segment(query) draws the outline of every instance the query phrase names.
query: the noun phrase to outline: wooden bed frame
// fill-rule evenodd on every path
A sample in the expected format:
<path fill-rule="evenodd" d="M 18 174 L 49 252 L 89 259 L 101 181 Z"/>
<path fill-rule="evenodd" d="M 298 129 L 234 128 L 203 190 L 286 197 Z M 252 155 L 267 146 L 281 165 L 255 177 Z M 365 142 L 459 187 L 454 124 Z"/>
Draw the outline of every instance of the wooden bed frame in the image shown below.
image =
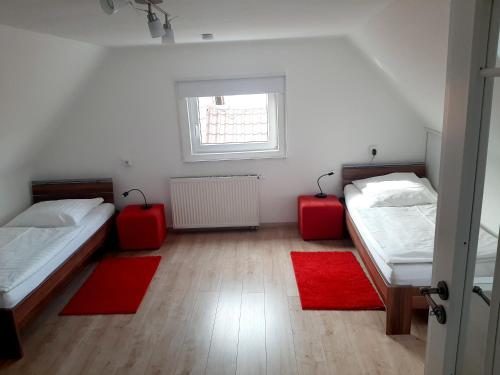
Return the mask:
<path fill-rule="evenodd" d="M 386 334 L 390 335 L 409 334 L 411 329 L 412 309 L 428 309 L 428 305 L 423 296 L 419 293 L 419 288 L 409 285 L 391 285 L 385 278 L 373 259 L 346 208 L 346 222 L 348 231 L 386 307 Z M 343 165 L 342 174 L 343 182 L 343 187 L 351 183 L 355 180 L 398 172 L 412 172 L 421 177 L 425 177 L 425 164 L 421 163 L 415 163 L 413 164 L 404 164 L 382 165 L 372 164 L 366 165 Z"/>
<path fill-rule="evenodd" d="M 69 258 L 42 283 L 14 307 L 10 308 L 0 308 L 0 359 L 19 359 L 23 357 L 23 352 L 20 337 L 20 331 L 51 299 L 58 291 L 70 281 L 89 257 L 104 244 L 113 226 L 115 218 L 111 217 Z M 32 189 L 33 203 L 44 201 L 62 199 L 102 197 L 106 203 L 114 203 L 113 190 L 113 184 L 111 179 L 100 179 L 97 180 L 36 181 L 32 183 Z"/>

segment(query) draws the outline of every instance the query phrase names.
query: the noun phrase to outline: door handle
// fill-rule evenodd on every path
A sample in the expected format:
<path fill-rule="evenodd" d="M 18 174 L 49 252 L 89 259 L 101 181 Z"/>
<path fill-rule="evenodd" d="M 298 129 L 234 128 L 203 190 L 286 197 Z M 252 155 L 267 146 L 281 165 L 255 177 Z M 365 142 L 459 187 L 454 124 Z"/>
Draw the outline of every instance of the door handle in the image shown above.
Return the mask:
<path fill-rule="evenodd" d="M 431 315 L 436 316 L 437 321 L 441 324 L 446 324 L 446 311 L 443 305 L 437 304 L 433 299 L 431 295 L 436 294 L 443 300 L 447 300 L 449 297 L 449 291 L 447 285 L 445 281 L 439 281 L 437 287 L 424 287 L 420 288 L 420 292 L 425 298 L 431 309 Z"/>
<path fill-rule="evenodd" d="M 473 293 L 475 293 L 479 295 L 488 306 L 490 306 L 491 302 L 490 298 L 485 294 L 481 287 L 477 286 L 474 286 L 473 289 Z"/>

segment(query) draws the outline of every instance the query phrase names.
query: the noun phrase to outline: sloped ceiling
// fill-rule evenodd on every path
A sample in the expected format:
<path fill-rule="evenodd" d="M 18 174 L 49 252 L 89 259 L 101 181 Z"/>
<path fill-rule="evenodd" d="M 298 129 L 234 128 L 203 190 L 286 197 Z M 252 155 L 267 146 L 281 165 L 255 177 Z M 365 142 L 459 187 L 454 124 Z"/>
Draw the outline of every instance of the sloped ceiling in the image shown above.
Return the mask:
<path fill-rule="evenodd" d="M 34 33 L 0 25 L 0 50 L 9 52 L 0 54 L 0 110 L 1 115 L 0 138 L 0 172 L 27 163 L 34 158 L 57 126 L 66 111 L 86 84 L 87 77 L 91 75 L 106 52 L 105 48 L 51 36 Z M 412 105 L 430 127 L 440 130 L 442 124 L 449 7 L 448 0 L 401 0 L 393 2 L 387 1 L 362 2 L 363 6 L 349 6 L 347 1 L 335 0 L 335 6 L 345 12 L 350 27 L 345 26 L 344 31 L 352 28 L 377 10 L 377 14 L 351 35 L 354 42 L 388 77 L 407 101 Z M 54 5 L 95 6 L 98 1 L 90 0 L 78 1 L 79 5 L 72 1 L 66 2 L 52 0 Z M 48 14 L 53 10 L 48 2 L 22 2 L 25 12 L 31 4 L 41 6 Z M 49 28 L 64 15 L 59 11 L 54 14 L 61 16 L 50 22 L 41 17 L 40 24 Z M 16 3 L 4 4 L 2 16 L 20 6 Z M 63 14 L 68 17 L 76 12 L 69 11 Z"/>
<path fill-rule="evenodd" d="M 347 34 L 372 62 L 380 68 L 401 94 L 416 110 L 428 126 L 437 130 L 442 130 L 449 10 L 449 0 L 315 0 L 307 3 L 297 0 L 258 0 L 254 2 L 221 0 L 172 0 L 164 3 L 165 7 L 180 17 L 175 21 L 176 37 L 178 42 L 197 42 L 201 32 L 215 32 L 217 41 L 286 38 Z M 123 9 L 111 16 L 104 14 L 100 8 L 98 0 L 27 0 L 3 5 L 0 14 L 0 23 L 100 45 L 113 46 L 159 43 L 149 38 L 142 14 L 137 14 L 131 9 Z M 79 79 L 77 74 L 69 74 L 67 81 L 62 73 L 56 80 L 64 81 L 66 87 L 72 87 L 72 82 Z M 77 62 L 73 73 L 91 57 L 81 49 L 82 64 Z M 65 105 L 54 95 L 51 99 L 61 108 Z M 25 60 L 26 70 L 32 69 L 30 61 Z M 14 43 L 8 48 L 23 48 Z M 52 111 L 48 105 L 39 110 Z M 3 54 L 0 59 L 8 59 L 9 55 Z M 66 94 L 59 94 L 61 98 L 67 98 Z M 7 43 L 5 35 L 1 43 Z M 39 77 L 49 78 L 43 74 Z"/>
<path fill-rule="evenodd" d="M 16 29 L 6 26 L 0 25 L 0 104 L 0 174 L 27 165 L 43 146 L 44 140 L 50 137 L 64 111 L 69 107 L 89 75 L 98 64 L 105 51 L 102 47 L 82 43 Z"/>
<path fill-rule="evenodd" d="M 415 108 L 425 121 L 427 126 L 441 132 L 443 119 L 449 19 L 449 0 L 401 0 L 392 3 L 352 35 L 352 39 L 366 54 L 387 76 L 397 88 L 402 96 Z"/>

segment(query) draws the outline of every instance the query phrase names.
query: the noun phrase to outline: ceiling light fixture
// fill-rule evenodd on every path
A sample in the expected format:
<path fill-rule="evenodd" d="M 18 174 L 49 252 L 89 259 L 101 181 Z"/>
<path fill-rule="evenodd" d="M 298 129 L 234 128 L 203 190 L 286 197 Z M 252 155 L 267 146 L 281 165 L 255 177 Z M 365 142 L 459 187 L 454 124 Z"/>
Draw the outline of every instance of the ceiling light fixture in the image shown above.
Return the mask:
<path fill-rule="evenodd" d="M 129 0 L 100 0 L 101 7 L 106 14 L 110 15 L 116 13 L 119 9 L 124 7 L 128 5 L 130 2 Z"/>
<path fill-rule="evenodd" d="M 152 38 L 157 38 L 161 37 L 166 34 L 165 33 L 162 23 L 155 13 L 153 12 L 152 11 L 151 4 L 148 4 L 148 15 L 147 13 L 148 24 L 149 30 Z"/>
<path fill-rule="evenodd" d="M 162 44 L 166 45 L 175 43 L 174 31 L 172 28 L 171 23 L 168 14 L 166 14 L 165 17 L 165 23 L 163 24 L 164 34 L 162 37 Z"/>
<path fill-rule="evenodd" d="M 144 9 L 135 7 L 132 0 L 100 0 L 101 6 L 104 12 L 110 15 L 116 13 L 121 8 L 127 5 L 129 5 L 137 11 L 141 11 L 147 14 L 147 21 L 150 34 L 152 38 L 162 38 L 162 44 L 171 44 L 175 43 L 174 34 L 171 24 L 173 18 L 169 18 L 169 14 L 157 4 L 162 4 L 163 0 L 135 0 L 135 3 L 142 5 L 147 5 L 147 9 Z M 163 24 L 154 11 L 153 13 L 153 8 L 161 13 L 165 16 L 165 23 Z"/>

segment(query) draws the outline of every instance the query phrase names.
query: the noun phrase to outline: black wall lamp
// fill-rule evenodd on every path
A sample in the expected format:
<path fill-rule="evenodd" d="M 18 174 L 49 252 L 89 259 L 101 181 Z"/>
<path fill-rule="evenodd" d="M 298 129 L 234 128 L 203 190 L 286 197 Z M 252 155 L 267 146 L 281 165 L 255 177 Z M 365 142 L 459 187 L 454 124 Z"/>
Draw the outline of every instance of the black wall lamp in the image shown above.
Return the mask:
<path fill-rule="evenodd" d="M 335 174 L 333 173 L 335 172 L 331 171 L 318 177 L 317 182 L 318 188 L 319 186 L 320 193 L 317 193 L 315 196 L 315 197 L 320 198 L 325 198 L 328 196 L 323 191 L 320 184 L 320 179 L 326 176 L 331 176 Z"/>
<path fill-rule="evenodd" d="M 142 209 L 146 210 L 152 208 L 152 206 L 147 203 L 146 197 L 145 195 L 140 189 L 134 188 L 135 189 L 131 189 L 123 193 L 122 192 L 122 197 L 126 198 L 129 194 L 130 192 L 135 191 L 139 192 L 143 197 L 144 201 L 144 205 L 142 205 Z"/>

